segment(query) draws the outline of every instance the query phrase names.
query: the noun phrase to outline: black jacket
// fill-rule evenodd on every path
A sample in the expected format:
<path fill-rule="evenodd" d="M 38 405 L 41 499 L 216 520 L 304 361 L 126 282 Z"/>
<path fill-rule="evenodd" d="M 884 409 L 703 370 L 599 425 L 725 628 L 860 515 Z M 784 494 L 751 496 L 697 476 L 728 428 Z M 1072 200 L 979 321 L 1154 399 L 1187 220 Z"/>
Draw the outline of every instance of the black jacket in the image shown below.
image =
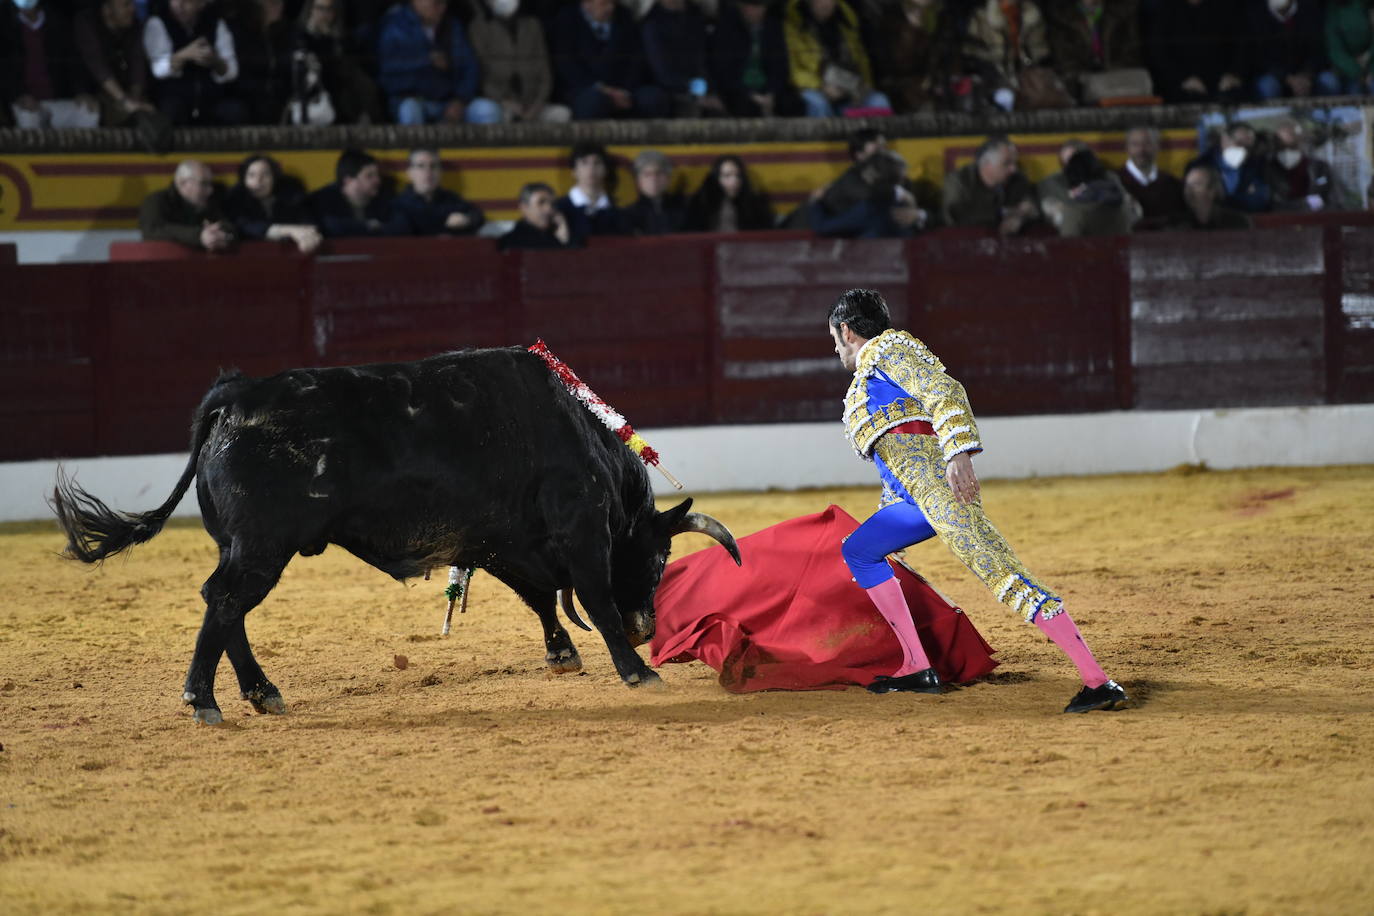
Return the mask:
<path fill-rule="evenodd" d="M 522 219 L 508 232 L 498 239 L 498 250 L 503 251 L 515 249 L 556 250 L 580 247 L 576 238 L 571 236 L 569 244 L 561 243 L 552 230 L 541 230 Z"/>
<path fill-rule="evenodd" d="M 226 197 L 223 209 L 228 219 L 232 221 L 240 238 L 249 239 L 264 239 L 271 224 L 313 224 L 315 220 L 307 204 L 303 187 L 293 179 L 283 176 L 276 181 L 271 213 L 241 184 L 234 185 Z"/>
<path fill-rule="evenodd" d="M 629 90 L 639 87 L 643 83 L 644 61 L 639 31 L 630 13 L 620 5 L 615 6 L 609 41 L 600 41 L 594 34 L 582 11 L 580 4 L 573 3 L 566 6 L 560 11 L 550 32 L 554 67 L 562 97 L 570 102 L 583 90 L 598 83 Z"/>
<path fill-rule="evenodd" d="M 390 198 L 382 192 L 366 206 L 362 219 L 357 215 L 352 206 L 344 196 L 340 186 L 336 181 L 310 194 L 308 201 L 315 222 L 326 237 L 372 236 L 403 235 L 409 234 L 407 222 L 396 211 Z"/>
<path fill-rule="evenodd" d="M 393 206 L 399 217 L 404 220 L 411 234 L 425 236 L 446 234 L 453 235 L 471 235 L 476 233 L 485 222 L 485 216 L 480 208 L 451 190 L 439 188 L 435 191 L 432 200 L 425 200 L 409 185 L 405 190 L 394 199 Z M 449 216 L 455 212 L 465 214 L 469 219 L 468 226 L 460 230 L 447 229 L 445 223 Z"/>

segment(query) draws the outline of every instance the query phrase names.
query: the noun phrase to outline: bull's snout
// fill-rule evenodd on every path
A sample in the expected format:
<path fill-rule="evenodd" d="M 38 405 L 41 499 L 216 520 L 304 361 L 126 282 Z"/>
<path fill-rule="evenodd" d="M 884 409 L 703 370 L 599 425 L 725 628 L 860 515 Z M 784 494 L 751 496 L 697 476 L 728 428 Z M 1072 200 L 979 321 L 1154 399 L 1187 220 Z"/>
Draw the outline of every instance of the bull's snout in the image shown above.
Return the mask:
<path fill-rule="evenodd" d="M 651 609 L 636 611 L 626 622 L 626 634 L 632 646 L 636 647 L 647 643 L 653 638 L 656 628 L 655 612 Z"/>

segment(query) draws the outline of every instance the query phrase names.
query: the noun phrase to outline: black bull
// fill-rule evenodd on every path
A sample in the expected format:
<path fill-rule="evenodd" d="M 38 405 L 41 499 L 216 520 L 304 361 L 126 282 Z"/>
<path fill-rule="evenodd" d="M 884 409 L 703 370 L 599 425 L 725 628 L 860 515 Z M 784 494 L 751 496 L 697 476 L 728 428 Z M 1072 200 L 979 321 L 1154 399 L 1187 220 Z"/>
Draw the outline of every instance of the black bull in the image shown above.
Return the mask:
<path fill-rule="evenodd" d="M 156 535 L 195 477 L 202 520 L 219 547 L 219 564 L 201 590 L 207 606 L 182 696 L 202 723 L 222 720 L 212 687 L 220 656 L 227 652 L 243 695 L 259 712 L 284 713 L 286 704 L 253 657 L 243 618 L 269 594 L 294 554 L 317 555 L 333 542 L 399 580 L 445 565 L 483 568 L 518 594 L 541 618 L 549 664 L 558 671 L 581 668 L 575 649 L 554 612 L 557 590 L 574 589 L 603 637 L 622 680 L 631 687 L 659 680 L 632 648 L 653 636 L 654 595 L 668 556 L 672 534 L 694 530 L 713 535 L 740 561 L 734 539 L 715 519 L 689 512 L 690 498 L 667 512 L 656 512 L 646 470 L 638 458 L 564 389 L 539 358 L 519 348 L 452 352 L 417 362 L 289 371 L 263 380 L 230 373 L 217 380 L 193 415 L 190 460 L 168 501 L 150 513 L 120 514 L 60 475 L 52 501 L 73 558 L 94 563 Z"/>

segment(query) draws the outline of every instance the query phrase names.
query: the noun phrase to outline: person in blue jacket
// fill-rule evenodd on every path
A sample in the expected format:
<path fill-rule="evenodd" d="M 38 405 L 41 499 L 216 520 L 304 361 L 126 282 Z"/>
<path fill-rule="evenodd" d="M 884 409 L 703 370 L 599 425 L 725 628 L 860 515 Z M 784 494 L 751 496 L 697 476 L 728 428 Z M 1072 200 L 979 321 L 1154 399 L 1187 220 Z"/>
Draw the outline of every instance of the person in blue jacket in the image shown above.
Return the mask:
<path fill-rule="evenodd" d="M 499 123 L 502 116 L 500 104 L 478 96 L 480 73 L 479 63 L 460 22 L 448 13 L 448 0 L 408 0 L 392 7 L 383 17 L 378 40 L 378 64 L 380 83 L 386 95 L 392 116 L 399 124 L 454 123 Z"/>

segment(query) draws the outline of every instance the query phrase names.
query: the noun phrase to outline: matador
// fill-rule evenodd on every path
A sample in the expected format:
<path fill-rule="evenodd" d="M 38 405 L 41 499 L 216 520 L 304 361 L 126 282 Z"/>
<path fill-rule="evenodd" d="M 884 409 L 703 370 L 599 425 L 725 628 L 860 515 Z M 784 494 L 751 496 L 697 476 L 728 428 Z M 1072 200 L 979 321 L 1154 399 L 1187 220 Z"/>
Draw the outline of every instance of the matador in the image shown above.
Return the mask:
<path fill-rule="evenodd" d="M 851 572 L 895 633 L 903 649 L 904 663 L 890 676 L 878 676 L 867 688 L 876 693 L 902 692 L 939 693 L 944 689 L 920 642 L 912 617 L 887 558 L 889 554 L 938 535 L 948 547 L 1003 603 L 1044 632 L 1077 666 L 1084 685 L 1065 708 L 1065 713 L 1119 708 L 1129 701 L 1123 688 L 1104 674 L 1059 596 L 1028 571 L 983 511 L 971 457 L 982 450 L 978 429 L 964 389 L 925 344 L 907 332 L 892 329 L 888 307 L 878 291 L 854 288 L 841 295 L 830 310 L 828 325 L 840 361 L 855 374 L 844 403 L 845 432 L 858 456 L 874 462 L 883 485 L 879 510 L 846 539 L 841 550 Z"/>

